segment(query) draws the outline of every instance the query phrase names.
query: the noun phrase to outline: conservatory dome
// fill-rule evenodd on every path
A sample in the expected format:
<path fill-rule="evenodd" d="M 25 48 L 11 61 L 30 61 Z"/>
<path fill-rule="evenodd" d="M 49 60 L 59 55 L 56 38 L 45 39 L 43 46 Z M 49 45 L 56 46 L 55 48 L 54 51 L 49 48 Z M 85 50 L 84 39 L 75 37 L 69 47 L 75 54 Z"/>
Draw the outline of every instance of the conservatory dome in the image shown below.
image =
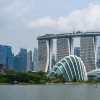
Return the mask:
<path fill-rule="evenodd" d="M 54 78 L 56 73 L 58 75 L 63 74 L 64 78 L 65 78 L 69 81 L 73 81 L 73 80 L 75 77 L 77 81 L 86 81 L 87 79 L 87 74 L 86 69 L 82 60 L 78 57 L 74 55 L 69 55 L 71 56 L 67 56 L 62 59 L 58 62 L 56 64 L 53 68 L 48 74 L 49 79 L 50 78 Z"/>

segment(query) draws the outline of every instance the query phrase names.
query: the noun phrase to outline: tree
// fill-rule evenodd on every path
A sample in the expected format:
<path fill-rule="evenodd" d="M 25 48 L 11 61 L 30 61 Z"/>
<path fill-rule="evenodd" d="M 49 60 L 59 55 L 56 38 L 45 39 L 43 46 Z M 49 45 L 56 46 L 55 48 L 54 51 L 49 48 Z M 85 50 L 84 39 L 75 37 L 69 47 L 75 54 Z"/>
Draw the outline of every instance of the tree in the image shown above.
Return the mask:
<path fill-rule="evenodd" d="M 66 80 L 63 75 L 64 74 L 60 74 L 59 76 L 60 82 L 66 82 Z"/>
<path fill-rule="evenodd" d="M 59 78 L 55 78 L 50 81 L 53 83 L 59 83 L 60 81 L 60 79 Z"/>
<path fill-rule="evenodd" d="M 55 74 L 54 78 L 55 76 L 55 78 L 59 78 L 58 74 Z"/>

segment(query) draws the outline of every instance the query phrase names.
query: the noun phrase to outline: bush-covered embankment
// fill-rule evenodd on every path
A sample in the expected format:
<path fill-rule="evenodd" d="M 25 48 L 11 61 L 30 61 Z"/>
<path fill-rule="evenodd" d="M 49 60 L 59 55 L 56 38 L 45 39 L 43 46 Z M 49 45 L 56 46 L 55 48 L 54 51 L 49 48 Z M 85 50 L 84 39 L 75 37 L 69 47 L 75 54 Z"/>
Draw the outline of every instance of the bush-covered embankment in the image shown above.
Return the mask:
<path fill-rule="evenodd" d="M 33 72 L 35 73 L 31 72 L 26 72 L 22 73 L 20 72 L 16 72 L 10 71 L 12 72 L 0 72 L 0 84 L 44 84 L 49 83 L 47 84 L 54 83 L 65 83 L 80 84 L 95 84 L 100 83 L 100 80 L 94 81 L 88 81 L 84 82 L 80 81 L 77 82 L 76 79 L 73 79 L 73 82 L 70 82 L 65 79 L 62 74 L 58 76 L 56 73 L 55 78 L 52 79 L 48 78 L 47 79 L 47 74 L 43 72 Z"/>
<path fill-rule="evenodd" d="M 52 80 L 48 78 L 47 79 L 47 74 L 43 72 L 33 72 L 35 73 L 31 72 L 26 72 L 22 73 L 20 72 L 16 72 L 10 71 L 12 72 L 0 72 L 0 84 L 15 84 L 13 83 L 18 84 L 42 84 L 51 83 L 55 83 L 66 82 L 65 77 L 64 79 L 63 75 L 58 75 L 60 76 L 56 75 L 55 78 L 52 79 Z"/>

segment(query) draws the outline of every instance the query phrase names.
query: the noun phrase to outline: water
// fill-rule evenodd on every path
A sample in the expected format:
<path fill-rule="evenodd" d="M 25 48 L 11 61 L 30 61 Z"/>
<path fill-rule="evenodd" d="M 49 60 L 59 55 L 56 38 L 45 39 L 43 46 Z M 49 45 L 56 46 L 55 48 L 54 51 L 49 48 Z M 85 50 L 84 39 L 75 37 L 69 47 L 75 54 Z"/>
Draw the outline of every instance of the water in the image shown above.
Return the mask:
<path fill-rule="evenodd" d="M 97 89 L 95 83 L 94 85 L 60 85 L 62 86 L 58 85 L 0 85 L 0 100 L 100 100 L 100 85 L 97 85 Z"/>

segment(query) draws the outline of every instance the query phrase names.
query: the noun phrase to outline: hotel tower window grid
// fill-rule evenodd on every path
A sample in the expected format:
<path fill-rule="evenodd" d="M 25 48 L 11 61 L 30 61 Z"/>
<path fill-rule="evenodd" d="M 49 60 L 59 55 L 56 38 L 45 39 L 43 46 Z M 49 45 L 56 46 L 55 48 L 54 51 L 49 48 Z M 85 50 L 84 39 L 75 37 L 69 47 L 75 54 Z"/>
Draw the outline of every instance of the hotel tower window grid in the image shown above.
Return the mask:
<path fill-rule="evenodd" d="M 94 37 L 82 37 L 80 43 L 81 53 L 80 51 L 80 56 L 82 60 L 86 67 L 87 72 L 91 71 L 95 69 L 95 41 Z"/>

